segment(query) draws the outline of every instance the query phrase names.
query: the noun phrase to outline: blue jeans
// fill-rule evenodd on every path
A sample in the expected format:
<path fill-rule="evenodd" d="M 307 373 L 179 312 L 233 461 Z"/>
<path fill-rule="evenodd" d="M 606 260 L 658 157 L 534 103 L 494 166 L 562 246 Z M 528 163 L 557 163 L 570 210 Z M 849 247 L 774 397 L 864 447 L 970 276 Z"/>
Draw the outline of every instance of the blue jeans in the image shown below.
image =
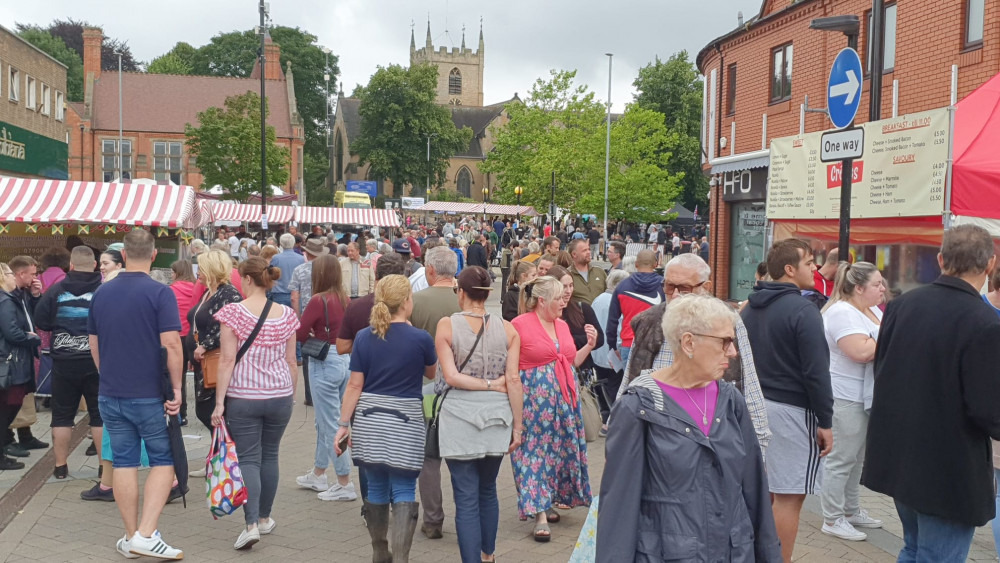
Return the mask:
<path fill-rule="evenodd" d="M 150 467 L 165 466 L 173 466 L 173 457 L 169 440 L 163 400 L 159 398 L 120 398 L 99 396 L 98 404 L 110 441 L 113 458 L 113 468 L 134 468 L 140 466 L 141 445 L 144 441 Z"/>
<path fill-rule="evenodd" d="M 960 563 L 966 561 L 971 545 L 975 527 L 945 519 L 920 513 L 895 500 L 895 505 L 903 526 L 904 546 L 897 559 L 898 563 Z"/>
<path fill-rule="evenodd" d="M 625 347 L 623 346 L 619 348 L 621 359 L 623 365 L 627 365 L 630 354 L 631 347 Z"/>
<path fill-rule="evenodd" d="M 276 303 L 284 305 L 291 307 L 291 294 L 287 293 L 271 292 L 269 295 L 270 299 Z"/>
<path fill-rule="evenodd" d="M 325 361 L 308 358 L 311 383 L 311 388 L 315 411 L 314 415 L 317 438 L 315 453 L 315 467 L 324 469 L 328 467 L 332 458 L 335 471 L 338 476 L 350 475 L 351 459 L 347 451 L 339 456 L 335 455 L 334 444 L 341 412 L 342 399 L 349 379 L 348 363 L 350 355 L 336 355 L 335 350 L 332 345 Z"/>
<path fill-rule="evenodd" d="M 995 544 L 998 554 L 1000 554 L 1000 489 L 998 489 L 998 493 L 996 499 L 996 515 L 992 522 L 992 527 Z M 995 482 L 1000 486 L 1000 470 L 994 468 Z"/>
<path fill-rule="evenodd" d="M 493 456 L 472 460 L 446 460 L 451 476 L 456 508 L 455 520 L 462 563 L 480 562 L 482 553 L 490 555 L 495 552 L 499 518 L 499 506 L 496 484 L 498 474 L 503 457 Z"/>
<path fill-rule="evenodd" d="M 416 478 L 405 475 L 400 472 L 383 467 L 372 466 L 364 469 L 367 482 L 367 500 L 373 504 L 383 504 L 405 502 L 415 502 L 416 496 Z"/>
<path fill-rule="evenodd" d="M 292 414 L 293 398 L 289 396 L 260 400 L 227 398 L 225 404 L 225 416 L 229 432 L 235 444 L 241 472 L 247 492 L 247 501 L 244 507 L 245 523 L 250 525 L 270 516 L 278 484 L 279 472 L 279 447 L 281 439 Z"/>

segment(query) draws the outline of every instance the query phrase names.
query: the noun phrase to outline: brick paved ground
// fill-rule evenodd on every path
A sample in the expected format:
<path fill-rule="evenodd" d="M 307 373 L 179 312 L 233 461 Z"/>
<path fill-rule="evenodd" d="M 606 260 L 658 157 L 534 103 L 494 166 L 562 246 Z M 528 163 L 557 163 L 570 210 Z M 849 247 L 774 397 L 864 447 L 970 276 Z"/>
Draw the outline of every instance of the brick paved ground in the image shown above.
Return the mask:
<path fill-rule="evenodd" d="M 231 548 L 242 526 L 242 513 L 214 521 L 205 507 L 204 497 L 195 481 L 186 510 L 178 500 L 165 509 L 159 528 L 168 542 L 184 550 L 186 560 L 200 562 L 243 561 L 334 562 L 370 562 L 371 552 L 368 534 L 359 515 L 360 502 L 323 502 L 315 499 L 315 493 L 297 488 L 293 479 L 311 466 L 314 446 L 313 410 L 301 404 L 301 394 L 282 444 L 281 481 L 273 515 L 279 526 L 250 552 L 236 552 Z M 0 561 L 96 562 L 124 560 L 114 552 L 114 542 L 123 534 L 120 518 L 114 503 L 82 502 L 78 494 L 91 486 L 97 470 L 96 459 L 83 456 L 88 440 L 83 441 L 70 458 L 70 479 L 63 481 L 50 479 L 0 534 Z M 867 542 L 844 542 L 822 534 L 818 498 L 808 498 L 801 520 L 794 560 L 806 562 L 856 561 L 893 562 L 901 544 L 901 527 L 889 498 L 866 491 L 862 502 L 874 516 L 886 520 L 886 529 L 873 532 Z M 553 540 L 546 545 L 531 541 L 532 524 L 516 520 L 516 498 L 510 466 L 505 461 L 499 480 L 501 515 L 497 554 L 504 563 L 568 560 L 587 513 L 582 508 L 564 512 L 562 522 L 553 526 Z M 417 532 L 411 555 L 413 562 L 443 563 L 458 560 L 449 477 L 445 466 L 442 473 L 446 509 L 445 538 L 429 541 Z M 192 416 L 192 423 L 185 431 L 190 458 L 197 465 L 208 450 L 209 434 Z M 989 527 L 977 530 L 970 561 L 997 561 Z M 597 492 L 603 468 L 603 440 L 590 445 L 591 484 Z M 23 472 L 0 472 L 1 495 Z M 47 441 L 47 413 L 42 412 L 35 434 Z M 42 457 L 36 452 L 29 461 Z"/>

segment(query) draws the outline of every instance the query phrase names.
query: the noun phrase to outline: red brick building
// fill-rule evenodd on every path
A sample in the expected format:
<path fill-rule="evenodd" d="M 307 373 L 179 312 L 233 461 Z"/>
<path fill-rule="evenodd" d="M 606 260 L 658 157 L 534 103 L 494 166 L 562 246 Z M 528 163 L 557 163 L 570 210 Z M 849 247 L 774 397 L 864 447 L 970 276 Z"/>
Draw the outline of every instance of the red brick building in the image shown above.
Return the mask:
<path fill-rule="evenodd" d="M 767 221 L 763 215 L 771 139 L 832 128 L 825 114 L 799 112 L 807 97 L 811 108 L 825 107 L 827 75 L 835 55 L 847 45 L 845 35 L 808 29 L 815 18 L 854 14 L 860 18 L 859 53 L 866 71 L 857 122 L 865 122 L 869 114 L 871 0 L 763 0 L 760 13 L 738 26 L 735 30 L 708 43 L 697 56 L 698 69 L 705 75 L 705 95 L 703 143 L 707 171 L 712 175 L 711 210 L 713 283 L 720 298 L 745 298 L 754 267 L 766 251 Z M 953 65 L 958 65 L 958 94 L 959 100 L 1000 71 L 1000 0 L 911 0 L 885 3 L 883 83 L 881 113 L 883 118 L 949 106 Z"/>
<path fill-rule="evenodd" d="M 119 148 L 119 100 L 118 72 L 101 71 L 102 30 L 94 28 L 84 29 L 84 56 L 85 94 L 83 103 L 70 103 L 67 120 L 70 141 L 69 174 L 71 180 L 108 181 L 118 177 L 118 160 L 120 156 L 122 178 L 149 178 L 157 181 L 202 187 L 203 177 L 197 167 L 196 159 L 188 153 L 185 143 L 184 128 L 187 123 L 197 125 L 197 113 L 211 107 L 222 107 L 227 97 L 260 91 L 259 62 L 249 78 L 240 78 L 132 73 L 122 73 L 122 142 Z M 275 128 L 277 143 L 290 150 L 290 177 L 283 190 L 289 194 L 302 190 L 304 131 L 302 121 L 297 111 L 290 65 L 283 73 L 280 63 L 280 47 L 268 38 L 265 50 L 265 66 L 266 94 L 269 106 L 268 124 Z"/>

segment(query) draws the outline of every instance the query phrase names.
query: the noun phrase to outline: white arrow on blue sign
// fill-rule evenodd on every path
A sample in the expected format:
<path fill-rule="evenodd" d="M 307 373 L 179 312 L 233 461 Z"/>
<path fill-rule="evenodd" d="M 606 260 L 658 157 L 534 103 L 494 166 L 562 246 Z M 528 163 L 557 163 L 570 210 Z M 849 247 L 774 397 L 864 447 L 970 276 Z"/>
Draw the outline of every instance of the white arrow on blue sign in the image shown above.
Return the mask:
<path fill-rule="evenodd" d="M 855 49 L 845 48 L 838 53 L 831 68 L 827 88 L 827 104 L 830 120 L 836 128 L 841 129 L 849 126 L 855 117 L 860 103 L 862 83 L 862 68 L 860 58 Z"/>

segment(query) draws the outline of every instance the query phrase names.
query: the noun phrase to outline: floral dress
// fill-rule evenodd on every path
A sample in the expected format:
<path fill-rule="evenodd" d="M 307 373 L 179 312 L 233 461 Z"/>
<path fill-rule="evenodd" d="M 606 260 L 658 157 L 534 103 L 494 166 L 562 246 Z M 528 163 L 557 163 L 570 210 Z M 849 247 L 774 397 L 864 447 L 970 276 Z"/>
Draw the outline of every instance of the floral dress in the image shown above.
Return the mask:
<path fill-rule="evenodd" d="M 518 506 L 519 518 L 523 520 L 550 509 L 554 503 L 575 507 L 589 505 L 592 499 L 587 464 L 586 443 L 579 398 L 574 407 L 562 394 L 556 372 L 556 360 L 548 364 L 521 370 L 520 375 L 524 391 L 522 446 L 512 453 L 511 460 L 515 481 L 519 494 Z M 516 318 L 514 324 L 524 339 L 526 330 L 524 318 L 535 315 L 529 314 Z M 561 343 L 555 342 L 557 354 Z M 522 361 L 526 351 L 522 346 Z"/>

